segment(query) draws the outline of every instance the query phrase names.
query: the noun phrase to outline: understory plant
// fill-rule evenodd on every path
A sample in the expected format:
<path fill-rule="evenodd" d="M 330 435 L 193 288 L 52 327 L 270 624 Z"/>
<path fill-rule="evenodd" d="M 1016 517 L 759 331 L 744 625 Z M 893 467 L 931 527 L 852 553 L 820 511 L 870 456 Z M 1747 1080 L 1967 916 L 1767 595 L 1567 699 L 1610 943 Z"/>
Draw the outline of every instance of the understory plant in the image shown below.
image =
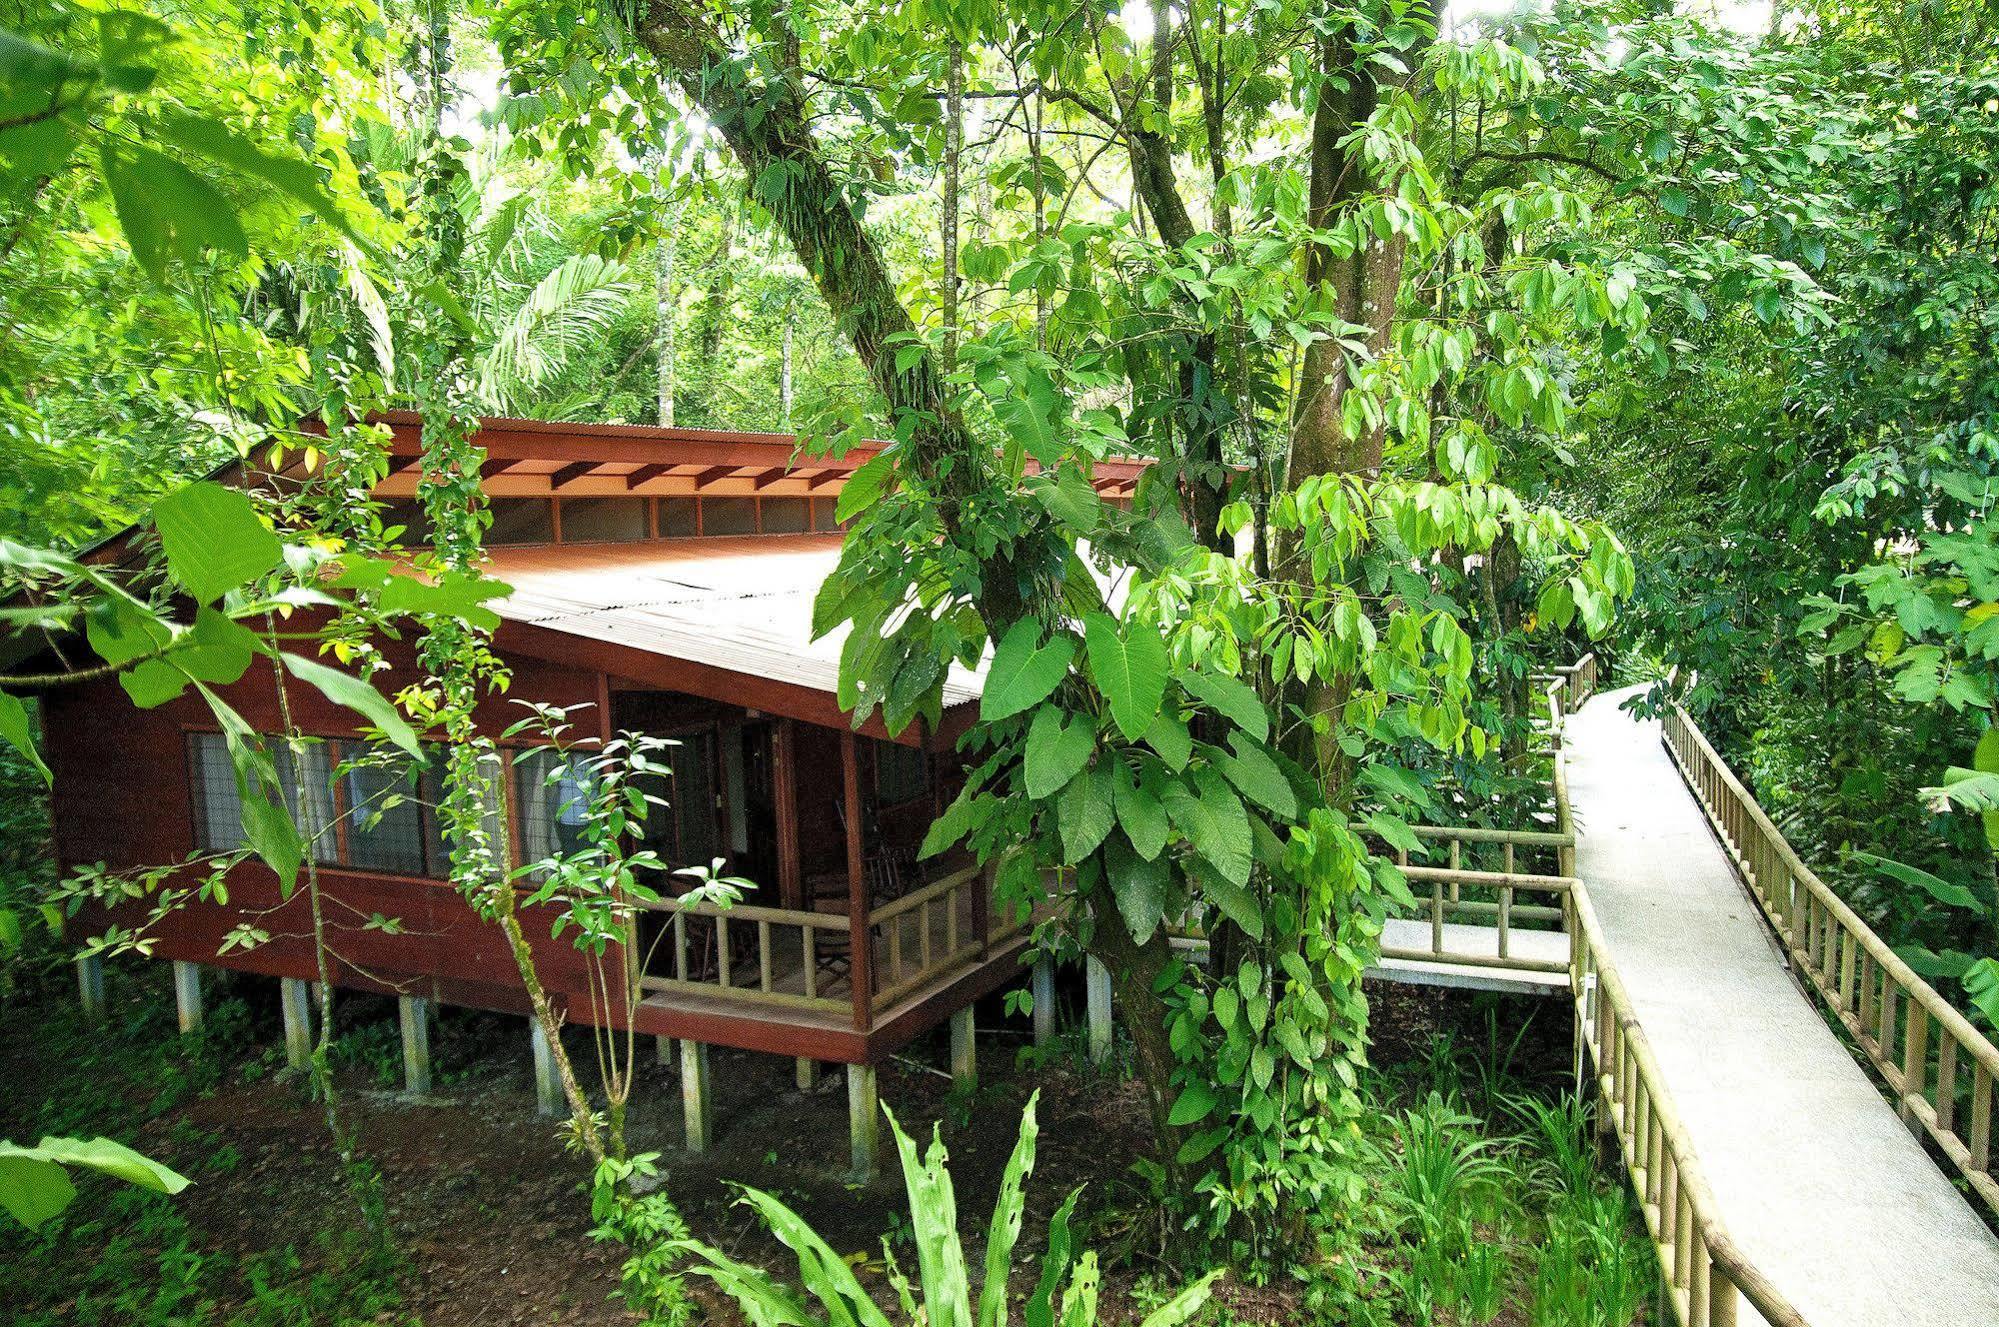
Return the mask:
<path fill-rule="evenodd" d="M 884 1256 L 903 1322 L 938 1327 L 1001 1327 L 1016 1316 L 1007 1284 L 1025 1208 L 1024 1185 L 1034 1167 L 1037 1093 L 1026 1106 L 1018 1139 L 1003 1175 L 983 1249 L 983 1277 L 974 1296 L 968 1252 L 957 1227 L 957 1206 L 945 1149 L 937 1135 L 923 1154 L 885 1107 L 901 1161 L 909 1202 L 909 1231 L 918 1257 L 914 1282 L 898 1263 L 889 1239 L 883 1238 Z M 680 1240 L 676 1247 L 691 1258 L 688 1272 L 708 1277 L 735 1300 L 754 1327 L 890 1327 L 893 1322 L 858 1280 L 850 1264 L 791 1209 L 767 1192 L 743 1185 L 741 1201 L 756 1212 L 773 1235 L 797 1256 L 799 1285 L 795 1288 L 698 1240 Z M 1079 1191 L 1072 1191 L 1051 1219 L 1044 1257 L 1032 1291 L 1016 1312 L 1028 1327 L 1089 1327 L 1098 1321 L 1098 1264 L 1093 1251 L 1075 1252 L 1069 1223 Z M 1217 1271 L 1182 1289 L 1145 1318 L 1140 1327 L 1178 1327 L 1204 1307 Z"/>

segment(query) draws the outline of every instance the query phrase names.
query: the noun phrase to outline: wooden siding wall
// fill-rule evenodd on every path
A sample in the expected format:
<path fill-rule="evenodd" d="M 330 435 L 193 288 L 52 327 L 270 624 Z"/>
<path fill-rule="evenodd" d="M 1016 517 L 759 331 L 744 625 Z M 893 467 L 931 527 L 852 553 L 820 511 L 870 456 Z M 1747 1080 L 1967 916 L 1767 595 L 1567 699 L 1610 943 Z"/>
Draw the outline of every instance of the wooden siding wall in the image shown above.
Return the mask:
<path fill-rule="evenodd" d="M 187 734 L 216 727 L 205 703 L 190 695 L 151 711 L 135 710 L 113 680 L 54 693 L 44 700 L 46 744 L 55 779 L 52 798 L 58 859 L 64 868 L 100 860 L 117 869 L 182 860 L 196 847 L 187 756 Z M 321 867 L 340 987 L 418 995 L 502 1012 L 525 1012 L 526 1004 L 514 964 L 497 927 L 482 921 L 447 882 Z M 254 860 L 232 871 L 228 907 L 191 902 L 158 925 L 155 955 L 286 978 L 318 978 L 303 887 L 282 905 L 274 875 Z M 481 704 L 480 727 L 496 735 L 526 712 L 512 699 L 533 699 L 560 705 L 596 703 L 600 694 L 597 674 L 529 659 L 515 659 L 512 691 Z M 550 939 L 547 919 L 530 919 L 526 927 L 545 981 L 579 1021 L 591 1019 L 587 965 L 567 939 Z M 270 669 L 261 663 L 223 695 L 254 728 L 267 733 L 280 728 Z M 295 681 L 289 688 L 293 713 L 303 731 L 328 737 L 354 734 L 350 715 Z M 225 934 L 247 920 L 273 936 L 268 944 L 217 956 Z M 392 642 L 385 686 L 418 675 L 409 649 Z M 101 930 L 109 915 L 87 912 L 70 923 L 76 939 Z M 399 920 L 406 934 L 390 935 L 361 925 L 374 914 Z M 594 710 L 573 716 L 578 729 L 593 736 L 598 728 Z M 144 916 L 128 912 L 118 920 L 129 926 Z"/>

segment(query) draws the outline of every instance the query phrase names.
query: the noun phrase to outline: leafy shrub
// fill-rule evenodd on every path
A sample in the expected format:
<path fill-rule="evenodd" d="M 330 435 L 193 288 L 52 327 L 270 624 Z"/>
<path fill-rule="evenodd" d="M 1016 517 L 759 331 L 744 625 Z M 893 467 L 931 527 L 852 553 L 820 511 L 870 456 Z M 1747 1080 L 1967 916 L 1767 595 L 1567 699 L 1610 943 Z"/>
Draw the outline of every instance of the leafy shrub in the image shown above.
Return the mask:
<path fill-rule="evenodd" d="M 998 1327 L 1016 1316 L 1008 1307 L 1008 1275 L 1024 1212 L 1023 1186 L 1033 1167 L 1036 1135 L 1035 1098 L 1024 1111 L 1019 1138 L 1006 1168 L 986 1237 L 981 1288 L 974 1300 L 967 1253 L 958 1231 L 956 1202 L 943 1145 L 936 1135 L 924 1156 L 885 1107 L 902 1163 L 917 1261 L 915 1283 L 902 1271 L 887 1240 L 882 1244 L 904 1321 L 939 1327 Z M 696 1260 L 690 1271 L 709 1278 L 736 1300 L 753 1326 L 891 1327 L 891 1322 L 856 1278 L 850 1265 L 794 1211 L 768 1193 L 743 1185 L 741 1199 L 797 1257 L 800 1286 L 796 1291 L 767 1273 L 696 1240 L 679 1241 L 676 1247 Z M 1051 1219 L 1047 1249 L 1033 1290 L 1017 1315 L 1027 1327 L 1092 1327 L 1098 1319 L 1098 1267 L 1094 1253 L 1073 1254 L 1069 1222 L 1078 1193 L 1072 1192 Z M 1143 1320 L 1142 1327 L 1179 1327 L 1204 1305 L 1216 1272 L 1179 1292 Z"/>

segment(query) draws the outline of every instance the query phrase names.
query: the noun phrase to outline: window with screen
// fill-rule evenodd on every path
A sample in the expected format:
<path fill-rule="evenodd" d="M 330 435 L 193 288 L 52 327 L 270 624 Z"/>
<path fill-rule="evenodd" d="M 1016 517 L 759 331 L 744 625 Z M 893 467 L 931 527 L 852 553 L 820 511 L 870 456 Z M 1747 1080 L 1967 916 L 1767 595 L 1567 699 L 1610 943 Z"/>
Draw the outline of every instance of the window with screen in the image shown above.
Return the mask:
<path fill-rule="evenodd" d="M 348 764 L 368 753 L 366 743 L 307 737 L 296 754 L 279 738 L 264 737 L 286 806 L 314 860 L 331 867 L 390 874 L 443 878 L 449 875 L 449 863 L 434 810 L 440 787 L 435 765 L 419 780 L 408 762 Z M 241 801 L 225 739 L 218 733 L 195 733 L 188 737 L 196 842 L 204 852 L 232 852 L 244 847 Z M 503 828 L 497 810 L 488 822 L 489 832 L 497 835 Z"/>
<path fill-rule="evenodd" d="M 647 498 L 639 497 L 562 498 L 560 511 L 563 542 L 626 542 L 648 538 Z"/>
<path fill-rule="evenodd" d="M 225 739 L 218 733 L 195 733 L 188 736 L 188 752 L 194 808 L 196 845 L 201 851 L 216 853 L 232 852 L 242 847 L 245 841 L 241 821 L 242 805 Z"/>
<path fill-rule="evenodd" d="M 837 517 L 837 498 L 816 498 L 811 500 L 812 514 L 812 529 L 816 532 L 834 532 L 840 529 Z"/>
<path fill-rule="evenodd" d="M 554 542 L 553 508 L 550 499 L 527 497 L 498 497 L 489 502 L 492 520 L 484 542 L 494 546 L 549 543 Z"/>
<path fill-rule="evenodd" d="M 701 524 L 702 534 L 706 536 L 748 535 L 757 533 L 757 504 L 755 499 L 747 497 L 715 497 L 702 499 Z"/>
<path fill-rule="evenodd" d="M 667 538 L 693 537 L 698 534 L 698 499 L 693 497 L 669 497 L 659 499 L 658 519 L 660 536 Z"/>
<path fill-rule="evenodd" d="M 522 861 L 529 864 L 549 858 L 573 854 L 585 845 L 584 831 L 589 815 L 589 801 L 593 793 L 589 756 L 583 753 L 563 753 L 544 747 L 521 753 L 514 761 L 514 788 L 521 829 Z"/>
<path fill-rule="evenodd" d="M 764 499 L 761 504 L 761 532 L 765 534 L 785 534 L 806 532 L 810 524 L 810 501 L 802 497 L 774 497 Z"/>
<path fill-rule="evenodd" d="M 878 742 L 874 745 L 875 765 L 875 787 L 877 804 L 883 806 L 897 806 L 920 800 L 929 794 L 927 754 L 918 749 L 894 743 Z"/>
<path fill-rule="evenodd" d="M 341 779 L 346 812 L 344 865 L 363 870 L 406 875 L 442 874 L 428 869 L 425 826 L 426 810 L 419 801 L 414 771 L 405 761 L 384 764 L 372 762 L 348 768 Z"/>

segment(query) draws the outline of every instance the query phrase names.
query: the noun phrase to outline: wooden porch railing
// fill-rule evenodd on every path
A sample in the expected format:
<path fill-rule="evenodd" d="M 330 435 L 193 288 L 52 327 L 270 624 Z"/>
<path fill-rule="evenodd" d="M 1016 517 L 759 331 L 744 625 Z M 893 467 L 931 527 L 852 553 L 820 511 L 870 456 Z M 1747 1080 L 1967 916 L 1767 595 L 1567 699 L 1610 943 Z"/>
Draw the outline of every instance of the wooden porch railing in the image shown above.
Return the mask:
<path fill-rule="evenodd" d="M 1745 1298 L 1771 1327 L 1807 1327 L 1806 1320 L 1745 1257 L 1728 1235 L 1625 988 L 1610 960 L 1587 890 L 1579 880 L 1565 896 L 1571 944 L 1570 984 L 1576 1015 L 1579 1079 L 1587 1054 L 1598 1093 L 1600 1123 L 1615 1131 L 1679 1320 L 1688 1327 L 1734 1327 L 1740 1302 Z"/>
<path fill-rule="evenodd" d="M 1009 938 L 1021 928 L 1010 923 L 994 928 L 987 878 L 981 868 L 972 867 L 950 874 L 901 898 L 873 909 L 869 916 L 870 931 L 879 938 L 882 948 L 874 970 L 873 1005 L 883 1008 L 960 967 L 984 957 L 993 944 Z"/>
<path fill-rule="evenodd" d="M 664 897 L 646 908 L 669 915 L 667 936 L 672 976 L 641 975 L 641 991 L 679 992 L 726 998 L 750 1004 L 833 1012 L 851 1007 L 851 993 L 826 995 L 822 959 L 846 950 L 850 920 L 843 915 L 741 904 L 724 908 L 711 904 L 690 905 Z M 753 935 L 755 940 L 738 953 L 738 940 Z M 708 931 L 691 944 L 690 929 Z"/>
<path fill-rule="evenodd" d="M 1897 1099 L 1904 1119 L 1919 1123 L 1992 1211 L 1999 1212 L 1999 1178 L 1994 1169 L 1994 1097 L 1999 1078 L 1999 1049 L 1913 970 L 1807 866 L 1682 709 L 1675 705 L 1663 722 L 1667 748 L 1798 970 L 1845 1027 Z"/>
<path fill-rule="evenodd" d="M 1428 920 L 1430 944 L 1425 950 L 1384 944 L 1380 952 L 1385 958 L 1552 972 L 1565 971 L 1565 962 L 1516 954 L 1513 940 L 1521 922 L 1534 931 L 1558 930 L 1566 916 L 1559 900 L 1575 883 L 1568 876 L 1516 871 L 1516 857 L 1522 848 L 1552 850 L 1565 867 L 1573 848 L 1573 833 L 1421 825 L 1410 827 L 1418 839 L 1445 845 L 1447 865 L 1413 864 L 1406 849 L 1395 852 L 1397 865 L 1422 902 L 1423 886 L 1429 887 L 1424 913 Z M 1494 954 L 1454 947 L 1448 923 L 1465 922 L 1493 930 Z M 1500 870 L 1477 869 L 1464 865 L 1466 845 L 1500 849 Z M 1554 902 L 1519 902 L 1521 894 L 1555 898 Z"/>
<path fill-rule="evenodd" d="M 1384 958 L 1532 971 L 1562 972 L 1566 963 L 1516 953 L 1513 939 L 1518 929 L 1559 930 L 1565 925 L 1565 896 L 1574 885 L 1574 831 L 1560 751 L 1567 704 L 1578 705 L 1595 691 L 1595 656 L 1586 655 L 1580 662 L 1545 675 L 1551 716 L 1551 795 L 1555 826 L 1553 831 L 1419 825 L 1409 827 L 1417 839 L 1444 846 L 1445 864 L 1412 863 L 1407 849 L 1396 849 L 1396 862 L 1420 900 L 1426 884 L 1430 945 L 1423 949 L 1386 945 L 1380 950 Z M 1459 920 L 1494 929 L 1494 954 L 1452 946 L 1448 925 Z M 1498 870 L 1466 866 L 1466 849 L 1490 851 L 1496 845 L 1499 851 Z M 1516 869 L 1522 851 L 1554 859 L 1554 873 Z M 1521 903 L 1518 895 L 1540 895 L 1543 901 Z M 1355 824 L 1356 831 L 1367 833 L 1366 825 Z"/>

